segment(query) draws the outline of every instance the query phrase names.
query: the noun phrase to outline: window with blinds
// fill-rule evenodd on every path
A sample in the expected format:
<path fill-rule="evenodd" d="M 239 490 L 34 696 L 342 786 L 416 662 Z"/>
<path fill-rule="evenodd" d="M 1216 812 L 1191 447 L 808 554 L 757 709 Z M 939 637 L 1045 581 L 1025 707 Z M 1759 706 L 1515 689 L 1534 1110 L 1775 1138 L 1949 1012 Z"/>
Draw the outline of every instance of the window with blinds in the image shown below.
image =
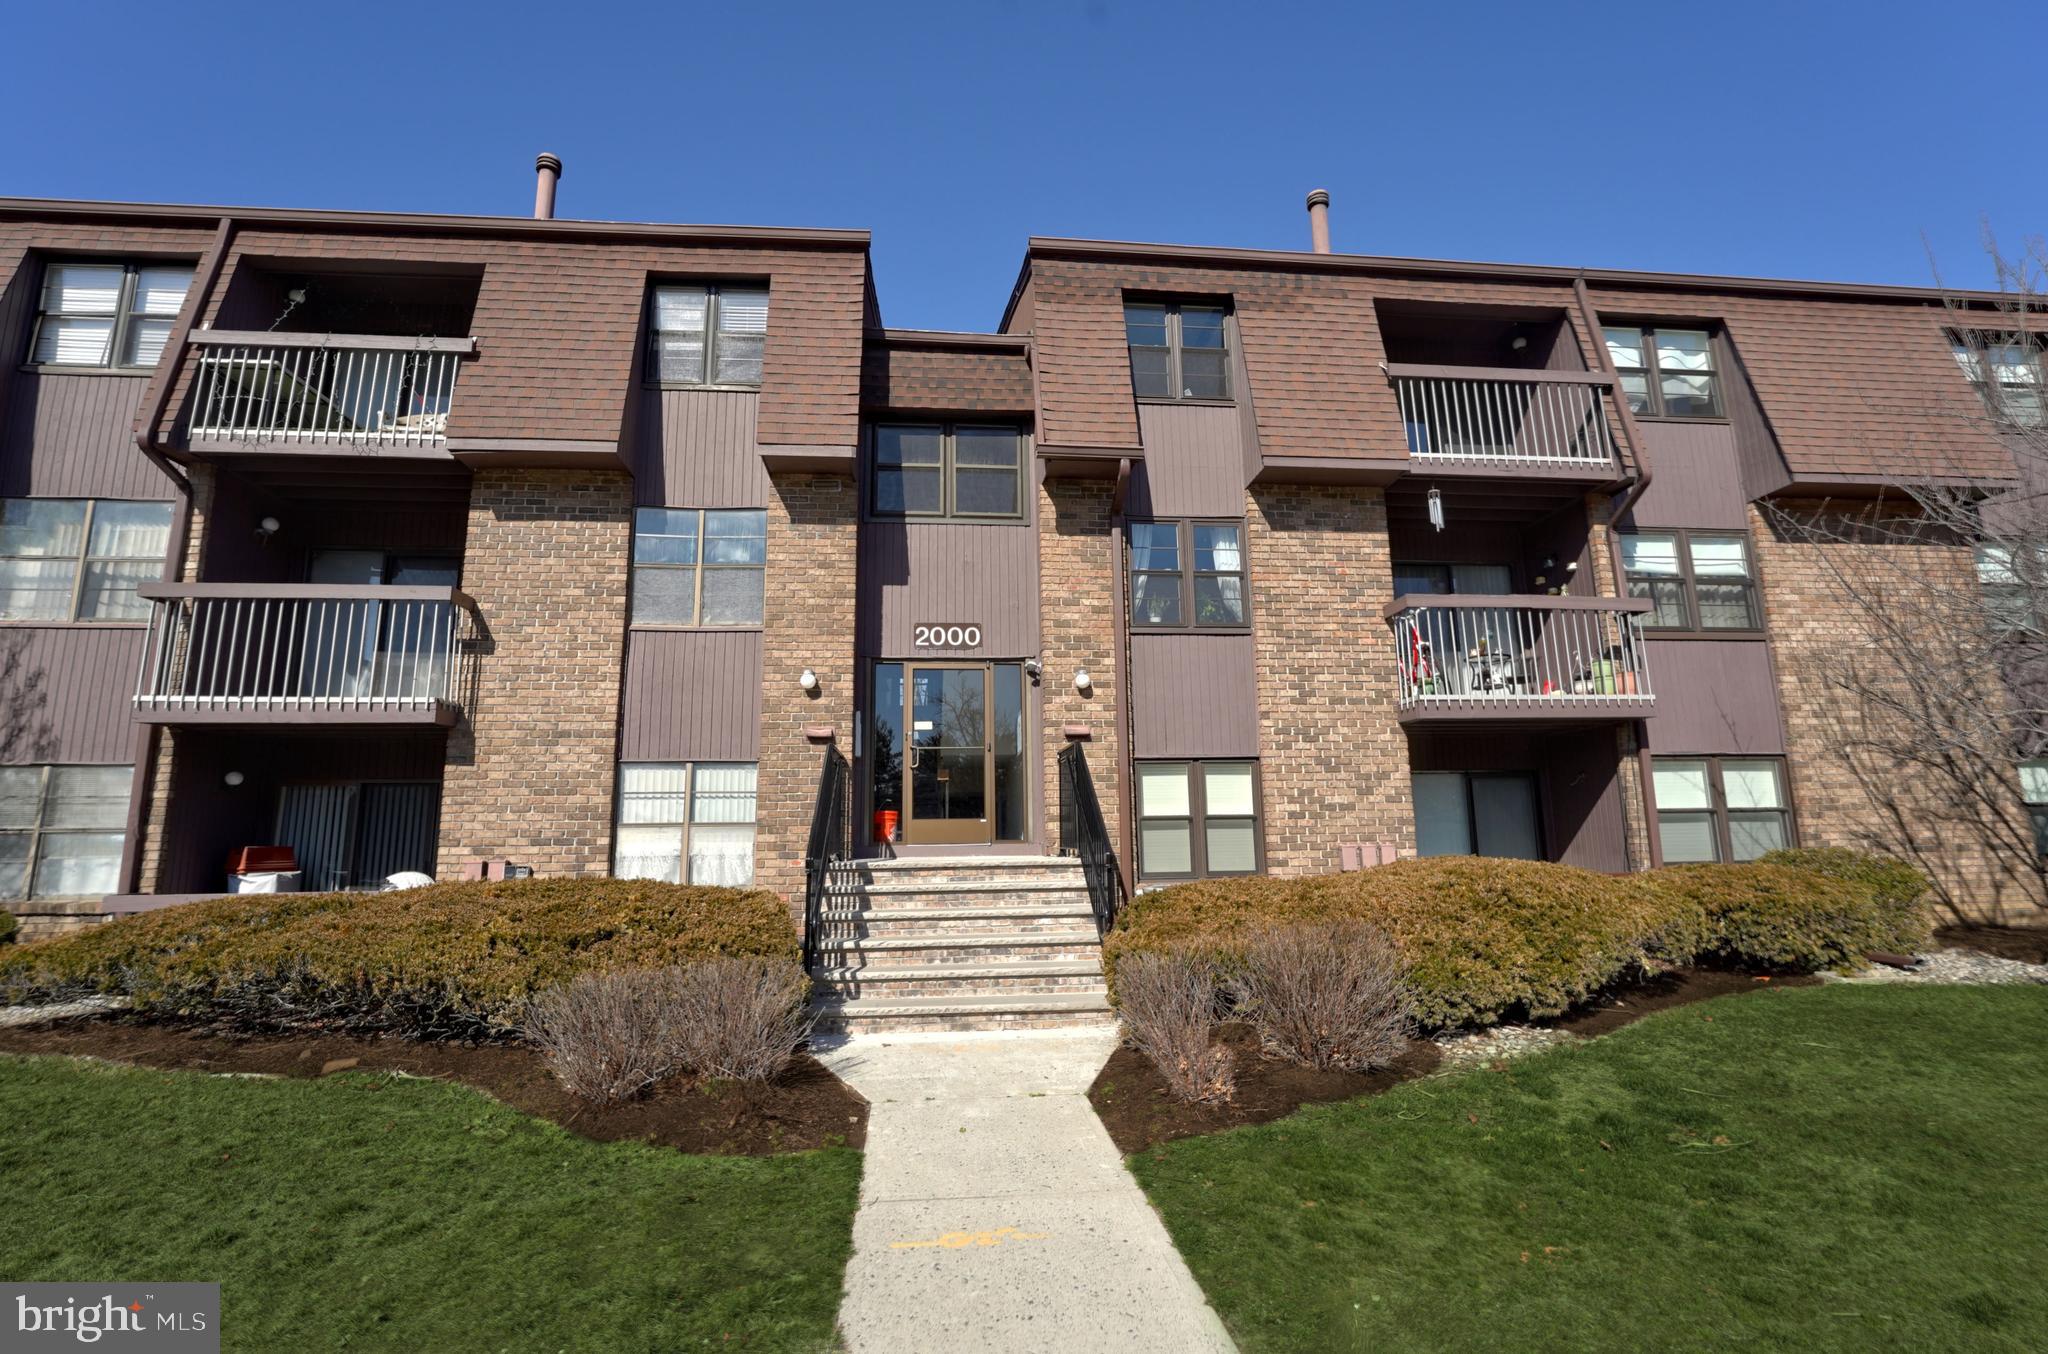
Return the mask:
<path fill-rule="evenodd" d="M 757 387 L 761 384 L 769 302 L 768 287 L 757 284 L 665 284 L 654 287 L 650 311 L 648 370 L 655 383 L 662 386 L 722 386 Z"/>
<path fill-rule="evenodd" d="M 50 366 L 148 369 L 157 366 L 192 282 L 193 270 L 190 266 L 107 262 L 53 261 L 46 266 L 32 353 L 33 363 Z"/>

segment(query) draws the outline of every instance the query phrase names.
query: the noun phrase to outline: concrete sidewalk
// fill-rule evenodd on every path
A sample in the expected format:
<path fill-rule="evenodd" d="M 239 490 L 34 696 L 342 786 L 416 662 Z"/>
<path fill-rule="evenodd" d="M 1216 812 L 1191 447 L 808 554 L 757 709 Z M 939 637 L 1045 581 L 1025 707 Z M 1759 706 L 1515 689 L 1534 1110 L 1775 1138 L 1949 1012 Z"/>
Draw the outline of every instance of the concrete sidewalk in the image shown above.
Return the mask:
<path fill-rule="evenodd" d="M 1084 1095 L 1116 1042 L 1113 1030 L 1022 1032 L 987 1035 L 918 1034 L 858 1036 L 820 1052 L 821 1060 L 871 1102 L 864 1174 L 840 1321 L 851 1350 L 907 1354 L 975 1347 L 1194 1353 L 1234 1349 Z"/>

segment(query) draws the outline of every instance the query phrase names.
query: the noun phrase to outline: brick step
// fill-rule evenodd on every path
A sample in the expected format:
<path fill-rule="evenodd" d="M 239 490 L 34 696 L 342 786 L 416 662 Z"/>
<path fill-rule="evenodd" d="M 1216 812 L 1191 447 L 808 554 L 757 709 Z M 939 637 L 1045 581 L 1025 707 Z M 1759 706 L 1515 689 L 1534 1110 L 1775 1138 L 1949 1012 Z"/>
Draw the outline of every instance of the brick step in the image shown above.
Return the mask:
<path fill-rule="evenodd" d="M 820 970 L 815 976 L 820 999 L 852 1000 L 873 997 L 893 1000 L 904 997 L 1085 995 L 1107 993 L 1099 963 L 1075 961 L 1017 962 L 980 965 L 922 965 L 907 967 L 843 967 Z"/>
<path fill-rule="evenodd" d="M 893 999 L 863 998 L 849 1001 L 813 1000 L 820 1033 L 867 1033 L 921 1030 L 990 1030 L 1032 1028 L 1080 1028 L 1112 1025 L 1116 1019 L 1104 994 L 1051 995 L 1025 997 L 991 996 L 928 997 Z"/>
<path fill-rule="evenodd" d="M 988 964 L 1015 961 L 1084 962 L 1099 963 L 1100 943 L 1092 930 L 1085 932 L 1050 932 L 827 939 L 820 943 L 820 968 L 908 967 Z"/>
<path fill-rule="evenodd" d="M 1092 914 L 1087 907 L 1037 907 L 875 909 L 859 912 L 826 913 L 820 917 L 820 936 L 827 938 L 866 938 L 885 939 L 929 935 L 969 935 L 1055 931 L 1083 934 L 1093 931 Z"/>
<path fill-rule="evenodd" d="M 865 883 L 951 882 L 992 884 L 1023 879 L 1061 879 L 1077 884 L 1083 879 L 1079 862 L 1072 858 L 1048 856 L 968 856 L 862 860 L 846 862 L 835 871 L 835 880 Z"/>
<path fill-rule="evenodd" d="M 948 913 L 979 909 L 1001 908 L 1038 913 L 1059 912 L 1063 914 L 1075 909 L 1093 912 L 1086 891 L 1071 889 L 1021 890 L 975 888 L 970 891 L 948 892 L 905 891 L 880 894 L 852 892 L 827 895 L 824 905 L 827 913 L 852 914 L 878 911 Z"/>
<path fill-rule="evenodd" d="M 1071 894 L 1086 900 L 1087 888 L 1080 878 L 1027 876 L 982 880 L 929 879 L 919 875 L 858 884 L 848 887 L 829 887 L 826 895 L 831 898 L 872 898 L 885 899 L 931 897 L 981 897 L 1023 898 L 1054 894 Z"/>

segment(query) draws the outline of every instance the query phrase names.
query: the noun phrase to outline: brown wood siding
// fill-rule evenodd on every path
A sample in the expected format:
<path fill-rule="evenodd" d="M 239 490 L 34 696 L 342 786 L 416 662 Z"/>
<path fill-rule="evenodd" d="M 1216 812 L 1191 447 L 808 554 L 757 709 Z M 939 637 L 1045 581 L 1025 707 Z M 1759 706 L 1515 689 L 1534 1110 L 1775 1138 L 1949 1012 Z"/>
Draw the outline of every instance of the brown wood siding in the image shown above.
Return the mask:
<path fill-rule="evenodd" d="M 1139 420 L 1145 455 L 1132 476 L 1127 512 L 1133 517 L 1242 517 L 1245 509 L 1245 448 L 1239 411 L 1229 406 L 1139 405 Z"/>
<path fill-rule="evenodd" d="M 1648 721 L 1649 745 L 1656 754 L 1783 755 L 1784 737 L 1768 645 L 1759 640 L 1648 640 L 1647 660 L 1656 697 L 1656 716 Z"/>
<path fill-rule="evenodd" d="M 635 631 L 628 634 L 619 760 L 625 761 L 758 761 L 762 689 L 762 634 L 758 631 Z"/>
<path fill-rule="evenodd" d="M 1546 844 L 1553 858 L 1585 868 L 1616 873 L 1627 870 L 1626 821 L 1619 780 L 1620 754 L 1613 729 L 1600 727 L 1544 734 L 1525 730 L 1417 730 L 1410 733 L 1409 759 L 1412 771 L 1520 771 L 1536 773 Z"/>
<path fill-rule="evenodd" d="M 1254 641 L 1251 635 L 1138 634 L 1131 636 L 1131 683 L 1133 756 L 1140 758 L 1256 757 L 1260 751 Z"/>
<path fill-rule="evenodd" d="M 758 449 L 758 422 L 761 397 L 757 392 L 733 391 L 649 390 L 641 392 L 642 412 L 637 431 L 635 502 L 641 506 L 724 508 L 761 508 L 767 503 L 771 484 Z"/>
<path fill-rule="evenodd" d="M 177 496 L 174 485 L 134 444 L 132 430 L 148 377 L 17 372 L 8 389 L 4 434 L 0 434 L 0 496 L 70 496 L 169 500 Z"/>
<path fill-rule="evenodd" d="M 1631 511 L 1636 526 L 1743 529 L 1747 526 L 1747 508 L 1733 427 L 1720 423 L 1641 422 L 1642 450 L 1652 481 Z"/>
<path fill-rule="evenodd" d="M 997 525 L 877 520 L 863 523 L 860 531 L 857 604 L 859 654 L 866 658 L 961 657 L 1020 659 L 1039 653 L 1038 535 L 1030 523 Z M 982 645 L 970 650 L 918 650 L 912 646 L 914 626 L 927 622 L 982 626 Z"/>
<path fill-rule="evenodd" d="M 132 699 L 145 633 L 139 626 L 0 626 L 0 735 L 0 764 L 71 763 L 130 764 L 133 759 Z"/>

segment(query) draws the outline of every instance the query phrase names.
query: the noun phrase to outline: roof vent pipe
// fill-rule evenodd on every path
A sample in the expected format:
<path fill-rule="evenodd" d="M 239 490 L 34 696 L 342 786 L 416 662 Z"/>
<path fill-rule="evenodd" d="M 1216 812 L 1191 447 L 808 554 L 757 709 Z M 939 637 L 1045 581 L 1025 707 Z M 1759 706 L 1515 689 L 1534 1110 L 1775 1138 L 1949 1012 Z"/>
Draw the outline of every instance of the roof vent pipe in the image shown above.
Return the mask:
<path fill-rule="evenodd" d="M 1328 212 L 1330 196 L 1327 190 L 1318 189 L 1310 192 L 1306 199 L 1310 222 L 1312 251 L 1319 254 L 1331 253 Z"/>
<path fill-rule="evenodd" d="M 541 153 L 536 160 L 537 181 L 533 216 L 537 219 L 552 219 L 555 214 L 556 185 L 562 171 L 562 161 L 552 153 Z"/>

